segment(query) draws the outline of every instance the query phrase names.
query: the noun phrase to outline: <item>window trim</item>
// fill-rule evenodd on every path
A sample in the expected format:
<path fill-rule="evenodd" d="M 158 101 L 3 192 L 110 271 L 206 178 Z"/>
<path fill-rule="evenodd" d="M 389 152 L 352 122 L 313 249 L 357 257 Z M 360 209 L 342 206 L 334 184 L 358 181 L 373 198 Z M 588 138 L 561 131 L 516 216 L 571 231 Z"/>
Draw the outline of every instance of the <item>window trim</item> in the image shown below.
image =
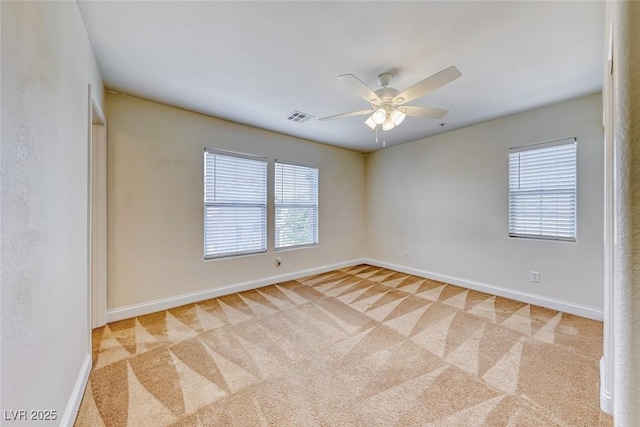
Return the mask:
<path fill-rule="evenodd" d="M 273 214 L 274 222 L 273 226 L 274 234 L 274 252 L 279 252 L 298 249 L 311 248 L 319 246 L 320 238 L 320 232 L 319 228 L 320 218 L 319 219 L 320 179 L 319 166 L 315 164 L 310 164 L 301 162 L 279 159 L 274 159 L 274 169 L 273 186 L 274 192 L 273 196 L 274 216 Z M 315 207 L 316 211 L 316 231 L 315 242 L 311 243 L 279 247 L 277 246 L 275 237 L 277 232 L 276 218 L 278 207 L 300 207 L 300 204 L 276 204 L 276 168 L 278 164 L 283 164 L 304 167 L 314 169 L 317 171 L 317 177 L 316 181 L 317 187 L 316 195 L 317 197 L 315 205 L 307 205 L 310 207 Z"/>
<path fill-rule="evenodd" d="M 206 147 L 204 147 L 203 166 L 202 176 L 203 190 L 202 220 L 203 228 L 202 236 L 203 238 L 203 256 L 205 261 L 215 260 L 261 254 L 267 253 L 269 245 L 268 233 L 269 227 L 269 193 L 268 188 L 269 184 L 269 160 L 267 157 Z M 264 230 L 265 242 L 264 250 L 248 251 L 221 254 L 217 255 L 207 255 L 206 241 L 206 208 L 212 204 L 206 202 L 206 171 L 207 153 L 216 155 L 220 155 L 264 162 L 266 175 L 265 178 L 265 204 L 248 203 L 244 204 L 227 204 L 227 206 L 232 206 L 237 205 L 259 207 L 265 206 L 265 228 Z"/>
<path fill-rule="evenodd" d="M 508 237 L 511 238 L 561 242 L 573 243 L 577 242 L 578 226 L 578 150 L 576 137 L 569 137 L 560 139 L 509 148 L 507 159 L 507 169 L 508 173 L 507 182 L 507 211 Z M 573 144 L 575 152 L 575 168 L 574 172 L 575 180 L 575 184 L 573 188 L 574 204 L 574 230 L 573 237 L 568 237 L 548 235 L 537 235 L 517 233 L 512 233 L 511 228 L 511 196 L 512 192 L 511 187 L 511 171 L 510 158 L 511 154 L 553 147 Z M 557 189 L 555 193 L 561 192 Z"/>

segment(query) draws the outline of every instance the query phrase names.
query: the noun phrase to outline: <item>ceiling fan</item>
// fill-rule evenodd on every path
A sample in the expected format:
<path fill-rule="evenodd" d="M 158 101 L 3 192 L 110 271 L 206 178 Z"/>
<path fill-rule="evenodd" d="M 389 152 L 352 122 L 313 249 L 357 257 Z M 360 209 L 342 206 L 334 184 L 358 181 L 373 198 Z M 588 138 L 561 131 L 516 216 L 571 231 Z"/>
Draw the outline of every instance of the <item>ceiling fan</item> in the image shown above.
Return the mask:
<path fill-rule="evenodd" d="M 362 115 L 371 114 L 365 122 L 372 130 L 376 130 L 380 125 L 383 131 L 389 131 L 402 122 L 407 115 L 412 117 L 440 119 L 447 114 L 448 110 L 430 107 L 404 105 L 407 103 L 423 96 L 459 78 L 462 74 L 454 65 L 424 79 L 402 92 L 388 86 L 393 76 L 390 72 L 378 75 L 378 83 L 382 87 L 375 92 L 353 74 L 345 74 L 338 77 L 343 84 L 370 103 L 371 107 L 367 109 L 325 117 L 319 120 L 323 121 L 344 118 Z"/>

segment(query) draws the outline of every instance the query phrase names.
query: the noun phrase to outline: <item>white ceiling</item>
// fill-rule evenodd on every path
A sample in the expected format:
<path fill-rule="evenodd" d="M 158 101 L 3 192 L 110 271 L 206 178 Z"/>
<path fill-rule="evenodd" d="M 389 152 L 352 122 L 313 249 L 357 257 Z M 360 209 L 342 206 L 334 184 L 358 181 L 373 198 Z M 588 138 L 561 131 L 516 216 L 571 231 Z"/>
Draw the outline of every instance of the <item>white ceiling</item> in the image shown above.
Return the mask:
<path fill-rule="evenodd" d="M 381 148 L 364 122 L 366 115 L 321 123 L 317 118 L 367 108 L 368 103 L 343 87 L 336 76 L 352 72 L 375 90 L 377 75 L 391 70 L 395 76 L 390 85 L 402 91 L 423 78 L 454 64 L 464 75 L 450 84 L 410 104 L 445 108 L 451 112 L 442 120 L 407 118 L 400 126 L 385 134 L 388 147 L 548 104 L 601 91 L 604 18 L 604 2 L 515 1 L 499 2 L 476 1 L 406 2 L 391 1 L 323 2 L 244 2 L 145 2 L 79 1 L 79 5 L 105 84 L 109 89 L 252 126 L 364 152 Z M 310 121 L 300 124 L 286 119 L 295 110 L 316 116 Z"/>

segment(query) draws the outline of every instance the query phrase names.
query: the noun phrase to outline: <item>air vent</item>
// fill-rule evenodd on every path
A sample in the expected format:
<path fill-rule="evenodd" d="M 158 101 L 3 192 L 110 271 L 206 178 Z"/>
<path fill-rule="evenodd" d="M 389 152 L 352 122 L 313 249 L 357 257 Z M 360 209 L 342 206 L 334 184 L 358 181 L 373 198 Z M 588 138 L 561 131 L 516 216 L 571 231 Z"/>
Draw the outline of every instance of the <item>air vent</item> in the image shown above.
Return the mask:
<path fill-rule="evenodd" d="M 303 123 L 309 120 L 315 116 L 308 114 L 297 111 L 293 111 L 287 119 L 294 122 Z"/>

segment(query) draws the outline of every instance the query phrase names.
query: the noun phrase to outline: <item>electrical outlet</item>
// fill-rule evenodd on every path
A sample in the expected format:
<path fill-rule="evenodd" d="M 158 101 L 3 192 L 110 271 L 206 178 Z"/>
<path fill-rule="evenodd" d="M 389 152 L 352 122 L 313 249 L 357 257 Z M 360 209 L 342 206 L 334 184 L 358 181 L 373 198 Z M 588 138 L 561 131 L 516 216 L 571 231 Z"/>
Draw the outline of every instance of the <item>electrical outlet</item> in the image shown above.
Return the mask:
<path fill-rule="evenodd" d="M 537 271 L 530 271 L 530 277 L 529 281 L 535 283 L 540 283 L 540 273 Z"/>
<path fill-rule="evenodd" d="M 406 250 L 408 251 L 405 251 L 405 257 L 406 259 L 410 259 L 410 251 Z"/>
<path fill-rule="evenodd" d="M 276 266 L 279 267 L 280 267 L 282 263 L 282 259 L 279 257 L 277 258 L 276 259 Z"/>

